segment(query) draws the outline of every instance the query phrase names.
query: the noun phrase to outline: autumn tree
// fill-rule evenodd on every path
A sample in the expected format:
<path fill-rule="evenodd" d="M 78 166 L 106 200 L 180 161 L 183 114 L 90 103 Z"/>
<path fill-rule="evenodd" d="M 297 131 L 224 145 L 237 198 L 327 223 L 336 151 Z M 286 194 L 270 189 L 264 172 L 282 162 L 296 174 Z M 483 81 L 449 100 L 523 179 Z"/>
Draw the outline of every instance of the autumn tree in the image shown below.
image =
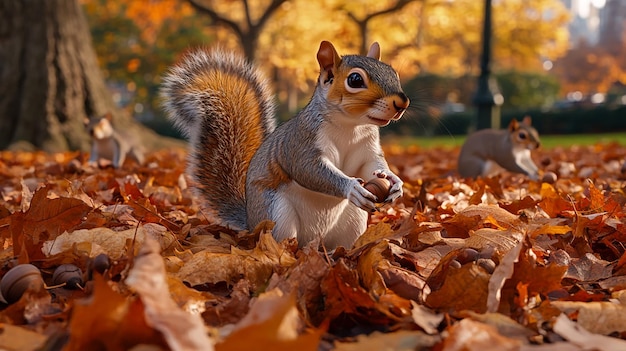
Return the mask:
<path fill-rule="evenodd" d="M 208 46 L 216 45 L 242 51 L 257 63 L 275 83 L 279 101 L 288 107 L 284 115 L 291 115 L 311 93 L 314 81 L 318 73 L 315 53 L 321 40 L 331 40 L 341 54 L 361 52 L 373 41 L 381 42 L 382 59 L 395 67 L 403 79 L 408 79 L 419 73 L 439 74 L 453 77 L 476 75 L 481 42 L 482 14 L 482 2 L 473 0 L 385 0 L 373 1 L 319 0 L 314 2 L 305 0 L 233 0 L 223 1 L 201 0 L 151 0 L 149 8 L 142 2 L 127 0 L 82 0 L 88 3 L 99 3 L 94 7 L 87 7 L 95 18 L 101 12 L 113 19 L 127 18 L 134 23 L 132 46 L 134 52 L 122 59 L 118 53 L 130 49 L 121 45 L 111 54 L 109 40 L 97 51 L 107 54 L 102 63 L 107 66 L 107 72 L 113 72 L 114 67 L 121 68 L 118 73 L 130 75 L 137 86 L 137 95 L 154 96 L 154 92 L 139 90 L 144 77 L 151 77 L 155 85 L 165 68 L 182 51 L 200 44 Z M 555 59 L 564 52 L 567 45 L 567 12 L 558 0 L 508 0 L 494 2 L 494 70 L 516 70 L 531 71 L 541 69 L 541 59 Z M 120 40 L 125 36 L 111 31 L 105 38 Z M 200 26 L 205 26 L 201 36 L 188 35 Z M 109 10 L 116 4 L 123 4 L 117 12 Z M 152 42 L 147 41 L 146 34 L 153 34 Z M 189 8 L 197 10 L 186 16 Z M 198 17 L 208 19 L 199 23 Z"/>
<path fill-rule="evenodd" d="M 244 53 L 249 61 L 254 61 L 256 56 L 259 37 L 270 18 L 287 0 L 271 0 L 268 5 L 261 1 L 239 0 L 219 1 L 220 8 L 225 11 L 219 11 L 217 5 L 218 1 L 206 0 L 188 0 L 191 5 L 200 12 L 209 16 L 216 25 L 224 26 L 234 33 L 240 43 Z"/>
<path fill-rule="evenodd" d="M 369 43 L 369 39 L 371 23 L 377 18 L 389 15 L 399 17 L 397 13 L 403 10 L 407 5 L 421 0 L 396 0 L 395 2 L 388 4 L 383 1 L 379 1 L 375 3 L 370 2 L 364 5 L 363 1 L 353 1 L 345 3 L 342 9 L 346 14 L 349 19 L 357 25 L 360 42 L 360 46 L 358 52 L 362 54 L 366 54 Z"/>
<path fill-rule="evenodd" d="M 112 111 L 117 125 L 148 133 L 116 109 L 102 77 L 92 43 L 88 25 L 78 0 L 0 0 L 0 19 L 3 39 L 0 43 L 0 74 L 3 78 L 0 87 L 0 149 L 20 141 L 27 141 L 36 147 L 49 151 L 61 151 L 69 149 L 88 149 L 89 137 L 83 125 L 84 118 Z M 150 140 L 159 139 L 152 134 Z"/>
<path fill-rule="evenodd" d="M 186 1 L 174 0 L 153 1 L 149 7 L 143 1 L 121 0 L 115 1 L 103 0 L 82 0 L 91 29 L 94 45 L 104 76 L 110 84 L 117 87 L 116 103 L 142 118 L 147 119 L 160 109 L 158 90 L 161 78 L 165 70 L 186 50 L 191 47 L 207 45 L 214 40 L 209 27 L 209 19 L 198 14 Z"/>
<path fill-rule="evenodd" d="M 540 71 L 543 58 L 555 59 L 564 54 L 568 45 L 567 23 L 569 19 L 567 11 L 559 0 L 539 0 L 533 1 L 515 0 L 493 2 L 493 70 L 512 69 L 523 71 Z M 480 55 L 483 2 L 472 0 L 457 0 L 453 1 L 432 1 L 426 4 L 425 24 L 420 68 L 428 72 L 456 76 L 478 73 Z"/>
<path fill-rule="evenodd" d="M 600 45 L 591 45 L 583 40 L 577 46 L 572 48 L 561 58 L 554 63 L 554 72 L 561 80 L 563 93 L 575 91 L 579 91 L 586 94 L 598 92 L 603 93 L 607 93 L 613 85 L 619 82 L 626 85 L 626 66 L 624 58 L 616 54 L 611 47 L 607 48 Z"/>

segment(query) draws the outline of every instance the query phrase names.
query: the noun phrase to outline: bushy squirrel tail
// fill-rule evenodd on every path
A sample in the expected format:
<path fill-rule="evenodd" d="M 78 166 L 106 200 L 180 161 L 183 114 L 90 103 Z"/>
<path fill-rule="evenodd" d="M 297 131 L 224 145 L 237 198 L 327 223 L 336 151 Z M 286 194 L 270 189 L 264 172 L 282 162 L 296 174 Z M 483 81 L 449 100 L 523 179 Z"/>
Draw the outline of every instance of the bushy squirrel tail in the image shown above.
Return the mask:
<path fill-rule="evenodd" d="M 245 193 L 246 175 L 251 158 L 264 140 L 275 129 L 274 104 L 273 95 L 269 88 L 269 84 L 259 71 L 240 56 L 219 50 L 208 50 L 200 49 L 186 54 L 181 61 L 172 67 L 164 77 L 160 92 L 163 99 L 163 105 L 168 117 L 174 124 L 188 138 L 190 145 L 188 161 L 188 173 L 192 178 L 201 197 L 206 201 L 205 205 L 216 213 L 221 220 L 235 229 L 243 229 L 247 227 Z"/>

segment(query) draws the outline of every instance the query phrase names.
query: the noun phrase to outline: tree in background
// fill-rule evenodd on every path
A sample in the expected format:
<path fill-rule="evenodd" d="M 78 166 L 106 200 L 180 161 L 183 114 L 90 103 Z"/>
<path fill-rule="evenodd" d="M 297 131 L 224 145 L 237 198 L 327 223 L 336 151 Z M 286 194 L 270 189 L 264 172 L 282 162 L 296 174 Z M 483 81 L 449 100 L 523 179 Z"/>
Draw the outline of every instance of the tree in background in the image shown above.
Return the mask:
<path fill-rule="evenodd" d="M 255 60 L 259 38 L 269 20 L 280 8 L 288 0 L 271 0 L 268 5 L 261 1 L 239 0 L 187 0 L 191 5 L 201 13 L 209 16 L 215 25 L 223 26 L 230 30 L 237 38 L 243 50 L 245 57 L 251 62 Z"/>
<path fill-rule="evenodd" d="M 147 115 L 159 110 L 158 89 L 163 72 L 176 60 L 178 56 L 190 47 L 205 45 L 212 40 L 212 33 L 208 29 L 209 21 L 195 12 L 186 2 L 177 0 L 166 0 L 155 2 L 148 6 L 142 1 L 82 0 L 89 22 L 100 64 L 106 78 L 112 86 L 116 86 L 115 98 L 118 104 L 127 108 L 129 112 L 142 116 Z"/>
<path fill-rule="evenodd" d="M 136 130 L 138 139 L 145 133 L 150 133 L 150 140 L 159 139 L 152 133 L 132 122 L 129 117 L 116 109 L 103 79 L 92 44 L 89 28 L 78 0 L 0 0 L 0 22 L 2 26 L 2 39 L 0 43 L 0 75 L 2 79 L 0 86 L 0 149 L 19 142 L 26 142 L 38 148 L 53 152 L 74 149 L 88 150 L 89 138 L 83 124 L 84 118 L 111 112 L 117 125 Z"/>
<path fill-rule="evenodd" d="M 200 43 L 238 49 L 256 61 L 275 82 L 279 99 L 291 114 L 311 93 L 313 82 L 318 73 L 315 56 L 320 40 L 331 40 L 342 54 L 360 52 L 373 41 L 381 42 L 383 60 L 398 69 L 402 78 L 407 79 L 417 74 L 436 74 L 453 77 L 468 76 L 477 73 L 482 26 L 482 1 L 470 0 L 320 0 L 316 1 L 300 0 L 151 0 L 148 7 L 145 2 L 129 0 L 83 0 L 96 28 L 103 8 L 111 9 L 108 17 L 117 21 L 128 20 L 133 27 L 131 45 L 123 41 L 124 33 L 109 25 L 108 36 L 121 42 L 111 57 L 102 59 L 103 65 L 107 65 L 107 72 L 119 71 L 121 78 L 124 73 L 131 77 L 139 95 L 144 91 L 150 96 L 164 70 L 182 50 Z M 538 71 L 544 58 L 555 59 L 567 49 L 567 12 L 559 0 L 508 0 L 494 2 L 494 50 L 495 70 Z M 97 43 L 97 50 L 105 56 L 111 55 L 111 45 Z M 125 51 L 133 50 L 131 59 L 115 60 Z M 153 88 L 144 88 L 144 77 L 150 77 Z M 154 39 L 149 42 L 142 37 L 149 32 Z"/>
<path fill-rule="evenodd" d="M 607 45 L 607 43 L 601 42 L 595 45 L 591 45 L 584 41 L 580 42 L 576 47 L 572 48 L 561 58 L 554 63 L 554 71 L 562 83 L 561 89 L 562 93 L 576 92 L 577 91 L 585 94 L 602 93 L 610 93 L 612 89 L 619 86 L 626 87 L 626 39 L 619 45 Z M 621 94 L 626 93 L 626 89 L 622 88 Z"/>

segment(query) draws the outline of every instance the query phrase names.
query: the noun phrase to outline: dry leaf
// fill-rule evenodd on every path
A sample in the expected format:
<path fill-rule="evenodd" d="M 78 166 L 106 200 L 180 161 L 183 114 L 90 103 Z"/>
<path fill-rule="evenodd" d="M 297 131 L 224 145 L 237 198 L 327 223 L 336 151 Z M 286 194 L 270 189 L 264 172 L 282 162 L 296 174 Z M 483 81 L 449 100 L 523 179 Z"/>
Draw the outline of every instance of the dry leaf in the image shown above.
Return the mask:
<path fill-rule="evenodd" d="M 618 302 L 603 301 L 595 302 L 556 301 L 551 303 L 555 307 L 568 314 L 577 313 L 577 324 L 592 333 L 607 335 L 616 332 L 621 333 L 626 331 L 626 306 Z"/>
<path fill-rule="evenodd" d="M 7 351 L 33 351 L 40 350 L 45 343 L 47 338 L 47 336 L 22 327 L 16 326 L 10 324 L 0 323 L 0 349 Z"/>
<path fill-rule="evenodd" d="M 127 278 L 125 283 L 137 292 L 144 306 L 144 314 L 146 323 L 160 332 L 164 337 L 170 349 L 176 351 L 213 350 L 213 343 L 206 333 L 203 322 L 199 315 L 186 312 L 179 308 L 170 295 L 168 287 L 163 259 L 160 254 L 160 244 L 148 236 L 143 243 Z"/>
<path fill-rule="evenodd" d="M 469 319 L 464 319 L 453 325 L 448 331 L 448 337 L 444 339 L 442 350 L 445 351 L 518 351 L 522 344 L 519 340 L 513 339 L 500 335 L 495 327 Z"/>
<path fill-rule="evenodd" d="M 252 305 L 250 311 L 240 322 L 235 325 L 235 329 L 221 342 L 216 345 L 216 350 L 221 351 L 258 349 L 260 346 L 265 349 L 278 351 L 283 350 L 309 350 L 313 351 L 317 350 L 321 335 L 321 331 L 308 329 L 303 331 L 303 322 L 300 318 L 295 303 L 294 295 L 284 295 L 276 289 L 261 295 Z"/>
<path fill-rule="evenodd" d="M 174 244 L 176 239 L 173 234 L 164 227 L 157 224 L 147 223 L 136 228 L 120 231 L 116 231 L 106 228 L 83 229 L 64 233 L 53 240 L 46 241 L 41 249 L 46 256 L 52 256 L 70 250 L 73 245 L 85 242 L 93 244 L 88 256 L 93 257 L 101 253 L 106 253 L 109 257 L 118 258 L 126 254 L 126 245 L 128 240 L 134 240 L 137 248 L 143 243 L 147 236 L 159 242 L 162 251 L 169 248 Z"/>
<path fill-rule="evenodd" d="M 339 351 L 379 351 L 383 350 L 406 351 L 423 350 L 431 348 L 440 341 L 440 337 L 428 335 L 418 331 L 396 331 L 398 332 L 387 333 L 375 332 L 369 335 L 359 335 L 354 342 L 336 342 L 334 350 Z"/>

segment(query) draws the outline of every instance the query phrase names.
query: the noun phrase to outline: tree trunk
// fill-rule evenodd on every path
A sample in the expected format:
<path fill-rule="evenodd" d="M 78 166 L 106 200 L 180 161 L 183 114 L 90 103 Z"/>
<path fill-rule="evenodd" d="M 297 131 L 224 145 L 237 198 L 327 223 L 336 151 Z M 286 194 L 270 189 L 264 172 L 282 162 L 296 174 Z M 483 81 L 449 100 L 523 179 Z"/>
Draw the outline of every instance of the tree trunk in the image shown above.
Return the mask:
<path fill-rule="evenodd" d="M 89 149 L 90 140 L 83 124 L 84 119 L 90 116 L 112 112 L 117 128 L 141 128 L 126 114 L 116 108 L 108 91 L 99 68 L 87 22 L 78 0 L 0 0 L 0 150 L 18 142 L 27 142 L 39 149 L 51 152 Z"/>

